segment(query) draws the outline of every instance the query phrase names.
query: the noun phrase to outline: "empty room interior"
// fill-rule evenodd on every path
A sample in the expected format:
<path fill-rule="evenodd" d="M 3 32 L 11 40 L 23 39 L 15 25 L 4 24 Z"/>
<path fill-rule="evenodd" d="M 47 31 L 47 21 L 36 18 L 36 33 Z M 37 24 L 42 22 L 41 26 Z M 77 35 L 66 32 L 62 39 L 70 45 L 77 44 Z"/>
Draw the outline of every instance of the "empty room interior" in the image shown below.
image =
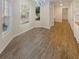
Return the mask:
<path fill-rule="evenodd" d="M 0 59 L 79 59 L 79 0 L 0 0 Z"/>

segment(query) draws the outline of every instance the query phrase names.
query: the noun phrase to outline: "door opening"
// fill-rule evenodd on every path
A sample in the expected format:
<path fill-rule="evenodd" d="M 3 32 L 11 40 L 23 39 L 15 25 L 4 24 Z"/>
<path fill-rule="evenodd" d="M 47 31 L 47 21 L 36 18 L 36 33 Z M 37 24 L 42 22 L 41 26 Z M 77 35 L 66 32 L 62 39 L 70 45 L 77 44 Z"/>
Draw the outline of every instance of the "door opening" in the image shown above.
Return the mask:
<path fill-rule="evenodd" d="M 67 21 L 68 19 L 68 8 L 62 8 L 62 21 Z"/>

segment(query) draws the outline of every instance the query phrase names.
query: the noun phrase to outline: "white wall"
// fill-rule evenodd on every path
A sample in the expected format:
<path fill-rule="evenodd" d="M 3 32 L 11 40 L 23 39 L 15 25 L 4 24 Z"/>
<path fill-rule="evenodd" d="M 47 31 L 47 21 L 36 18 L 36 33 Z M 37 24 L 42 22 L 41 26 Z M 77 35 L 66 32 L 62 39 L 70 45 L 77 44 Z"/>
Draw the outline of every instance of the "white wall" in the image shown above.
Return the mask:
<path fill-rule="evenodd" d="M 79 25 L 76 24 L 76 22 L 79 22 L 79 0 L 73 0 L 73 1 L 69 8 L 69 16 L 68 14 L 69 18 L 69 22 L 73 31 L 74 35 L 75 39 L 76 38 L 78 44 L 79 42 Z"/>
<path fill-rule="evenodd" d="M 25 0 L 25 3 L 29 6 L 30 10 L 30 14 L 29 23 L 23 24 L 20 23 L 21 19 L 20 14 L 20 3 L 18 3 L 19 0 L 17 0 L 16 1 L 14 5 L 14 13 L 15 11 L 14 16 L 15 20 L 14 23 L 14 28 L 13 26 L 14 30 L 13 29 L 14 33 L 15 34 L 16 34 L 24 32 L 30 30 L 32 27 L 33 29 L 33 23 L 35 19 L 35 15 L 34 17 L 35 11 L 34 13 L 35 9 L 33 8 L 35 8 L 32 1 L 30 0 Z M 20 0 L 20 1 L 24 1 L 22 0 Z"/>
<path fill-rule="evenodd" d="M 53 26 L 54 26 L 54 4 L 50 2 L 50 27 Z"/>
<path fill-rule="evenodd" d="M 79 22 L 79 0 L 74 0 L 73 3 L 73 4 L 74 16 L 75 21 Z"/>
<path fill-rule="evenodd" d="M 40 19 L 41 25 L 42 27 L 50 29 L 50 3 L 49 2 L 47 3 L 43 6 L 41 6 L 41 11 L 40 15 L 41 19 L 40 17 L 41 21 Z"/>
<path fill-rule="evenodd" d="M 20 23 L 21 18 L 20 18 L 20 11 L 19 8 L 20 8 L 19 2 L 21 1 L 17 0 L 14 1 L 14 0 L 10 0 L 10 3 L 12 3 L 12 11 L 11 11 L 11 16 L 10 16 L 10 19 L 11 21 L 10 22 L 11 23 L 11 31 L 10 32 L 5 32 L 3 33 L 2 38 L 0 37 L 1 39 L 0 39 L 0 44 L 1 46 L 0 46 L 0 54 L 6 47 L 15 36 L 20 35 L 21 33 L 24 33 L 25 31 L 27 31 L 33 28 L 33 27 L 34 24 L 33 24 L 35 18 L 34 18 L 34 11 L 36 11 L 34 10 L 34 5 L 33 5 L 33 2 L 31 0 L 25 0 L 27 5 L 28 4 L 28 6 L 31 8 L 30 11 L 32 13 L 30 15 L 29 23 L 23 24 Z M 1 26 L 0 26 L 0 29 L 1 29 Z M 2 19 L 0 19 L 1 21 Z M 20 0 L 23 1 L 23 0 Z M 0 13 L 0 14 L 2 14 Z M 1 23 L 0 24 L 1 25 Z M 0 11 L 1 12 L 1 11 Z M 1 18 L 1 17 L 0 17 Z"/>
<path fill-rule="evenodd" d="M 50 4 L 50 2 L 47 2 L 47 3 L 41 6 L 40 7 L 40 21 L 35 21 L 35 27 L 43 27 L 49 29 L 50 29 L 50 27 L 54 25 L 53 19 L 54 21 L 53 17 L 52 13 L 53 15 L 53 5 Z"/>
<path fill-rule="evenodd" d="M 69 5 L 68 13 L 68 17 L 69 15 L 68 20 L 73 31 L 74 31 L 74 18 L 73 7 L 73 3 L 71 3 L 70 7 Z"/>
<path fill-rule="evenodd" d="M 69 18 L 68 16 L 68 20 L 73 31 L 74 33 L 74 29 L 75 17 L 74 8 L 75 10 L 74 6 L 75 8 L 74 4 L 74 0 L 69 7 L 68 14 Z"/>

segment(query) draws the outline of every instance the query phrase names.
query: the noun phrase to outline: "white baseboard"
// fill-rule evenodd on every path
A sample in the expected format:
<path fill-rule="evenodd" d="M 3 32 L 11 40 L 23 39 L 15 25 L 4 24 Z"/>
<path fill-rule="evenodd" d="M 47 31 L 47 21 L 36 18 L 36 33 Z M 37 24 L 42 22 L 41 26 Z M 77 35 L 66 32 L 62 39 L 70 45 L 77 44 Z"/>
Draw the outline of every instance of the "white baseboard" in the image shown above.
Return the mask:
<path fill-rule="evenodd" d="M 0 47 L 0 54 L 3 52 L 10 42 L 11 42 L 12 38 L 11 35 L 9 38 L 9 32 L 6 32 L 2 33 L 2 40 L 1 44 L 2 44 Z M 7 39 L 8 39 L 8 40 L 7 41 Z"/>
<path fill-rule="evenodd" d="M 3 47 L 2 45 L 2 48 L 0 50 L 0 54 L 4 51 L 10 42 L 11 42 L 12 38 L 9 40 L 8 41 Z"/>
<path fill-rule="evenodd" d="M 8 38 L 7 42 L 4 44 L 3 45 L 2 47 L 1 45 L 0 54 L 6 49 L 6 48 L 13 39 L 18 36 L 34 28 L 35 27 L 32 27 L 27 30 L 19 33 L 13 35 L 12 37 Z M 49 29 L 49 27 L 42 27 L 45 28 Z M 8 34 L 7 33 L 7 35 L 8 35 Z M 6 35 L 6 37 L 7 37 L 7 36 Z M 4 39 L 5 39 L 5 38 L 4 37 Z"/>
<path fill-rule="evenodd" d="M 32 29 L 33 29 L 33 27 L 23 32 L 18 33 L 15 35 L 14 35 L 10 38 L 8 40 L 2 47 L 1 45 L 0 54 L 6 49 L 6 48 L 9 44 L 15 37 L 20 35 Z M 5 39 L 4 37 L 3 39 Z M 7 35 L 8 35 L 8 34 L 7 33 Z"/>
<path fill-rule="evenodd" d="M 34 28 L 32 27 L 33 28 L 29 28 L 28 30 L 18 33 L 14 35 L 13 34 L 13 38 L 14 38 L 30 30 Z"/>

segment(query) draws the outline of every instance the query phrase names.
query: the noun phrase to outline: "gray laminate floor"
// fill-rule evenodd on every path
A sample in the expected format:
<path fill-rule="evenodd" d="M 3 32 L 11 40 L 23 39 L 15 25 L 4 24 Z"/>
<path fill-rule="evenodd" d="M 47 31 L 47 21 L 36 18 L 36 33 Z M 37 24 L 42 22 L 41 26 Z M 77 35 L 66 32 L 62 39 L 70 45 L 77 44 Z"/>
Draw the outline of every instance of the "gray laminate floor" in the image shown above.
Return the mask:
<path fill-rule="evenodd" d="M 44 59 L 48 58 L 47 59 L 52 55 L 51 53 L 53 51 L 50 51 L 49 47 L 51 47 L 47 45 L 49 45 L 48 40 L 47 34 L 48 30 L 43 28 L 35 28 L 31 30 L 23 34 L 22 34 L 19 36 L 13 39 L 6 49 L 5 50 L 0 56 L 0 59 L 42 59 L 40 58 Z M 50 56 L 49 55 L 50 52 Z"/>

